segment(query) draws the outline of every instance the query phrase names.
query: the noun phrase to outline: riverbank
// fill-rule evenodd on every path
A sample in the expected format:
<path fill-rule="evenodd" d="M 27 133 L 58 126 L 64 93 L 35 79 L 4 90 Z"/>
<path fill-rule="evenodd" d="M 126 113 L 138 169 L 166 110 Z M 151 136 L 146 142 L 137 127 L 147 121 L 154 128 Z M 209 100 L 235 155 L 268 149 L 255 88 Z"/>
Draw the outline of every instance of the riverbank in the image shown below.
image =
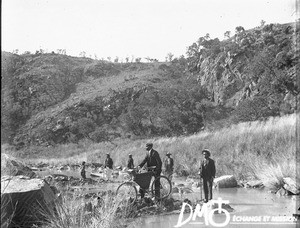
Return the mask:
<path fill-rule="evenodd" d="M 37 177 L 45 180 L 50 186 L 57 198 L 57 212 L 51 214 L 45 227 L 119 227 L 125 227 L 138 218 L 147 216 L 158 217 L 174 214 L 178 215 L 184 202 L 190 204 L 194 210 L 201 199 L 203 199 L 203 194 L 198 183 L 198 179 L 190 177 L 182 177 L 174 176 L 172 194 L 169 198 L 159 203 L 153 201 L 152 196 L 146 196 L 143 200 L 139 200 L 133 205 L 129 207 L 122 203 L 122 199 L 118 199 L 115 194 L 117 188 L 124 180 L 120 173 L 115 172 L 111 179 L 107 180 L 97 176 L 87 175 L 88 178 L 84 180 L 79 177 L 79 171 L 77 166 L 49 167 L 45 165 L 33 168 Z M 230 213 L 235 211 L 235 206 L 231 207 L 231 203 L 240 198 L 237 209 L 242 211 L 241 202 L 248 204 L 255 196 L 258 201 L 263 202 L 267 200 L 262 197 L 271 198 L 276 201 L 285 200 L 289 200 L 291 204 L 295 204 L 297 196 L 284 196 L 272 194 L 262 189 L 251 189 L 241 188 L 241 184 L 233 188 L 213 188 L 214 200 L 220 197 L 230 202 L 225 209 L 230 209 Z M 7 169 L 27 172 L 29 168 L 22 167 L 18 160 L 9 160 L 7 156 Z M 283 208 L 280 212 L 291 213 Z M 93 171 L 92 167 L 87 167 L 88 170 Z M 233 180 L 231 176 L 228 180 Z M 18 167 L 13 165 L 20 164 Z M 20 176 L 25 182 L 24 177 Z M 295 210 L 291 212 L 295 213 Z"/>
<path fill-rule="evenodd" d="M 75 164 L 79 165 L 83 160 L 90 164 L 95 163 L 103 164 L 107 153 L 110 153 L 114 161 L 115 167 L 120 166 L 125 167 L 129 152 L 132 154 L 136 165 L 144 158 L 144 147 L 145 143 L 150 141 L 154 143 L 154 148 L 158 151 L 163 159 L 167 152 L 171 152 L 175 162 L 175 171 L 178 176 L 196 175 L 201 157 L 201 150 L 205 148 L 209 148 L 212 154 L 212 158 L 216 161 L 217 171 L 217 176 L 228 174 L 233 175 L 239 180 L 248 180 L 255 179 L 263 181 L 264 185 L 276 189 L 282 187 L 284 177 L 290 177 L 296 180 L 300 184 L 299 177 L 300 175 L 296 175 L 296 119 L 299 119 L 299 115 L 294 114 L 282 117 L 270 118 L 265 121 L 259 121 L 243 123 L 211 132 L 204 131 L 191 136 L 187 136 L 168 138 L 159 138 L 140 140 L 126 140 L 104 143 L 92 144 L 87 141 L 83 141 L 77 144 L 58 145 L 54 147 L 42 148 L 32 147 L 27 149 L 27 151 L 9 151 L 8 147 L 2 147 L 2 150 L 7 151 L 17 157 L 21 157 L 24 162 L 31 165 L 46 164 L 50 166 L 61 166 Z"/>

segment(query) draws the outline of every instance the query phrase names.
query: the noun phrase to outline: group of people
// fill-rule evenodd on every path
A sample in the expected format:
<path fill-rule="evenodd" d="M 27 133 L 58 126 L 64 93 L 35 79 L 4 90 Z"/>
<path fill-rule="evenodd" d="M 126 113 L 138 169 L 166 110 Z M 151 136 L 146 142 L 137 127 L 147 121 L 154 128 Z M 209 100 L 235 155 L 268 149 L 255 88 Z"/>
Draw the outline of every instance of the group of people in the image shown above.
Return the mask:
<path fill-rule="evenodd" d="M 151 167 L 155 166 L 154 178 L 160 176 L 162 171 L 162 167 L 164 164 L 164 175 L 168 177 L 172 181 L 172 176 L 174 169 L 174 161 L 169 152 L 168 152 L 163 163 L 158 152 L 153 149 L 153 143 L 146 143 L 146 150 L 147 152 L 145 157 L 141 163 L 136 167 L 139 171 L 145 164 L 147 167 Z M 215 163 L 210 157 L 210 152 L 207 148 L 202 151 L 203 158 L 200 163 L 199 172 L 200 177 L 203 182 L 204 198 L 204 202 L 207 202 L 212 199 L 212 191 L 213 181 L 215 177 L 216 172 Z M 113 169 L 113 160 L 108 153 L 105 161 L 104 168 L 111 170 Z M 134 161 L 131 153 L 129 156 L 127 163 L 127 169 L 134 169 Z M 81 174 L 82 178 L 86 179 L 85 170 L 85 162 L 83 162 L 81 168 Z M 145 193 L 141 189 L 141 197 L 143 198 Z"/>

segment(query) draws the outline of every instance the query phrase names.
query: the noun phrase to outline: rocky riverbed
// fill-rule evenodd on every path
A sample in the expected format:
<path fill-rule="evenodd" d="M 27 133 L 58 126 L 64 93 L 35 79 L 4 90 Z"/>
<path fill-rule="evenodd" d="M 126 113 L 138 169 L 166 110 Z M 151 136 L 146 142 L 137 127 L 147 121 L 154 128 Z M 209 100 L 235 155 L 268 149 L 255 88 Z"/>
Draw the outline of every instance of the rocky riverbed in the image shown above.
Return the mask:
<path fill-rule="evenodd" d="M 62 202 L 65 198 L 76 200 L 82 204 L 82 207 L 86 214 L 91 214 L 98 210 L 104 203 L 105 197 L 114 197 L 117 187 L 128 178 L 121 169 L 115 169 L 110 179 L 106 177 L 104 172 L 99 166 L 99 164 L 88 164 L 87 169 L 88 178 L 84 179 L 79 177 L 79 165 L 50 166 L 47 164 L 30 164 L 27 166 L 7 156 L 5 166 L 1 167 L 2 171 L 1 182 L 1 198 L 10 197 L 14 200 L 24 203 L 18 206 L 31 205 L 42 206 L 41 202 L 54 205 Z M 153 215 L 162 215 L 179 214 L 182 208 L 183 203 L 190 204 L 193 211 L 198 204 L 203 205 L 199 181 L 198 177 L 179 177 L 174 175 L 172 180 L 173 188 L 170 197 L 158 203 L 151 196 L 147 196 L 143 199 L 139 199 L 126 210 L 126 218 L 135 218 Z M 265 187 L 262 182 L 258 180 L 252 180 L 244 181 L 236 180 L 233 175 L 226 175 L 214 179 L 214 185 L 215 189 L 232 188 L 252 188 L 261 189 Z M 284 186 L 273 192 L 279 196 L 294 195 L 298 198 L 299 192 L 299 187 L 290 177 L 284 178 Z M 21 218 L 26 216 L 17 210 L 13 217 L 7 217 L 7 228 L 11 224 L 22 225 L 22 220 L 30 220 Z M 230 212 L 234 211 L 234 205 L 226 204 L 221 205 Z M 120 205 L 117 211 L 122 212 L 124 217 L 124 205 Z M 14 209 L 6 205 L 5 210 L 9 213 Z M 189 213 L 190 207 L 186 207 L 184 212 Z M 26 213 L 30 214 L 32 208 L 28 208 Z M 39 195 L 39 203 L 36 199 L 37 194 Z"/>

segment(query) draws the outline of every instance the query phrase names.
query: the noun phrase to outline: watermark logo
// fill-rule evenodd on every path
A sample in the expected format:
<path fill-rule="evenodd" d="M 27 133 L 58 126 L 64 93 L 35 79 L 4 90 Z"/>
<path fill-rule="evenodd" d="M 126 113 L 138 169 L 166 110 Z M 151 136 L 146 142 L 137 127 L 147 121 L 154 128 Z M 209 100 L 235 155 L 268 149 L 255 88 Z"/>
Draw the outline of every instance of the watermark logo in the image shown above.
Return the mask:
<path fill-rule="evenodd" d="M 284 225 L 295 225 L 297 221 L 296 217 L 290 216 L 273 216 L 267 215 L 249 216 L 241 215 L 243 216 L 233 215 L 232 220 L 230 214 L 221 204 L 229 204 L 229 200 L 223 200 L 219 197 L 218 200 L 212 200 L 207 203 L 202 204 L 204 205 L 197 204 L 193 212 L 192 206 L 187 203 L 183 203 L 178 219 L 177 224 L 173 227 L 178 228 L 188 223 L 191 225 L 203 224 L 203 222 L 195 222 L 197 217 L 204 219 L 204 223 L 207 227 L 210 225 L 214 227 L 224 227 L 229 224 L 242 225 L 279 225 L 277 224 Z M 213 216 L 215 213 L 222 214 L 225 219 L 222 218 L 222 221 L 220 221 L 220 217 L 216 222 L 217 218 Z M 184 213 L 186 208 L 190 208 L 190 213 L 188 217 L 184 219 Z M 216 208 L 212 208 L 214 204 L 218 204 Z"/>
<path fill-rule="evenodd" d="M 190 222 L 191 221 L 195 221 L 197 217 L 203 217 L 205 225 L 211 225 L 215 227 L 224 227 L 229 224 L 230 220 L 230 214 L 226 209 L 222 208 L 222 204 L 227 204 L 230 202 L 227 200 L 223 200 L 219 197 L 218 200 L 212 200 L 207 203 L 204 203 L 201 208 L 201 204 L 197 204 L 195 209 L 193 213 L 193 207 L 187 203 L 183 203 L 183 204 L 178 220 L 177 224 L 173 227 L 177 228 L 182 226 Z M 213 215 L 216 210 L 219 213 L 224 213 L 226 218 L 224 222 L 220 223 L 214 221 Z M 188 206 L 190 210 L 190 214 L 188 218 L 184 219 L 183 217 L 186 206 Z M 215 203 L 219 206 L 218 207 L 213 209 L 212 210 L 212 205 L 216 204 Z"/>

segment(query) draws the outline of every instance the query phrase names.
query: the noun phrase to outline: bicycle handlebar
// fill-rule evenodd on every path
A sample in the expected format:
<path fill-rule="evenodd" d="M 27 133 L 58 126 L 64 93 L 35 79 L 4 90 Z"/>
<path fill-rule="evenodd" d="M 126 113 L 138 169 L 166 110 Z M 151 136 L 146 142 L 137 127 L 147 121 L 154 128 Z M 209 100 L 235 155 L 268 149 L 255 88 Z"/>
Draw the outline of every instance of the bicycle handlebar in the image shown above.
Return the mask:
<path fill-rule="evenodd" d="M 152 166 L 144 168 L 148 171 L 151 171 L 155 169 L 157 167 L 155 166 Z"/>
<path fill-rule="evenodd" d="M 140 170 L 136 167 L 132 169 L 128 169 L 127 171 L 129 174 L 133 174 L 133 175 L 137 173 L 140 173 L 141 169 L 143 169 L 150 172 L 154 172 L 154 171 L 156 167 L 157 166 L 152 166 L 148 167 L 144 167 L 140 169 Z"/>

